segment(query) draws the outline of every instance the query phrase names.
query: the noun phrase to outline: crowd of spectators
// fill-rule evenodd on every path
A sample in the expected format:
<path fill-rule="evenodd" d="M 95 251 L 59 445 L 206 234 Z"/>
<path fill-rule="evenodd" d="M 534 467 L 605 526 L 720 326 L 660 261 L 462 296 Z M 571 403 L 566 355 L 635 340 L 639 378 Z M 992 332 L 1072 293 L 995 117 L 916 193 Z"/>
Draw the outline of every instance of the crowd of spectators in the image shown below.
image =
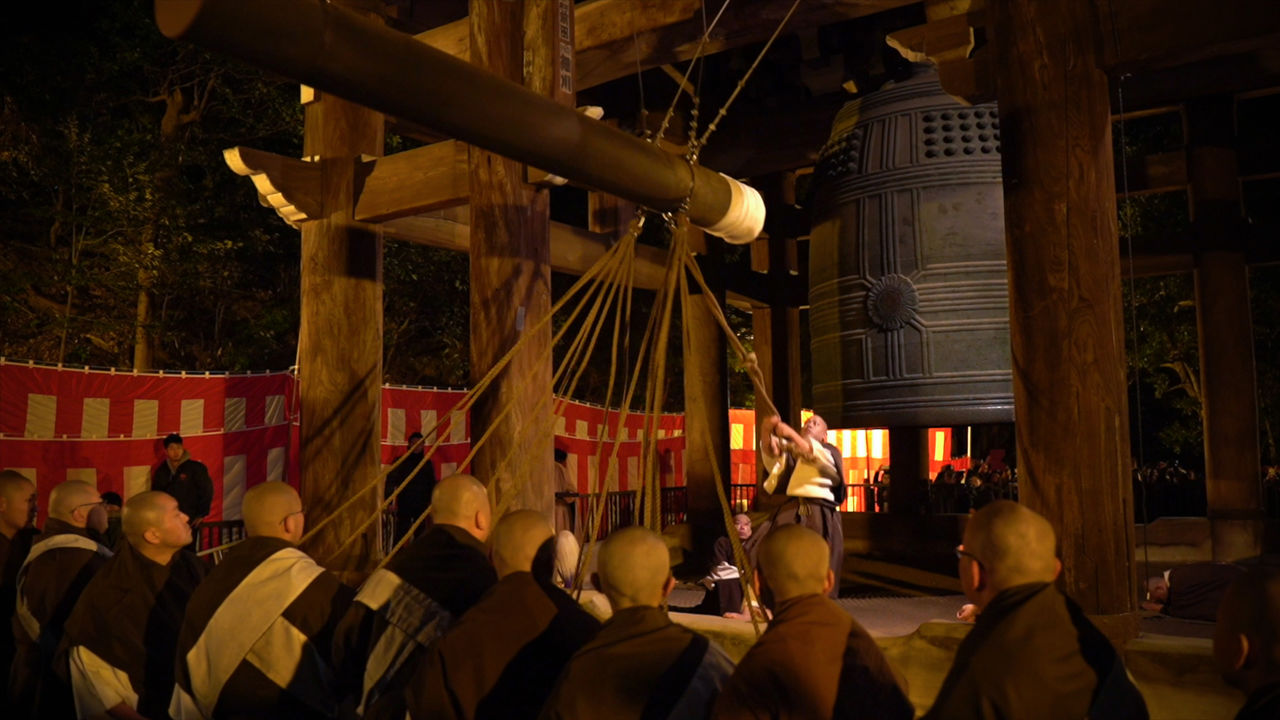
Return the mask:
<path fill-rule="evenodd" d="M 971 510 L 977 510 L 999 499 L 1018 500 L 1018 493 L 1016 469 L 1003 465 L 997 468 L 987 461 L 966 470 L 953 468 L 952 464 L 944 465 L 930 485 L 930 508 L 933 513 L 967 513 Z"/>
<path fill-rule="evenodd" d="M 1132 476 L 1135 522 L 1151 521 L 1166 516 L 1205 517 L 1207 509 L 1205 485 L 1203 474 L 1182 466 L 1177 460 L 1163 461 L 1136 466 Z"/>

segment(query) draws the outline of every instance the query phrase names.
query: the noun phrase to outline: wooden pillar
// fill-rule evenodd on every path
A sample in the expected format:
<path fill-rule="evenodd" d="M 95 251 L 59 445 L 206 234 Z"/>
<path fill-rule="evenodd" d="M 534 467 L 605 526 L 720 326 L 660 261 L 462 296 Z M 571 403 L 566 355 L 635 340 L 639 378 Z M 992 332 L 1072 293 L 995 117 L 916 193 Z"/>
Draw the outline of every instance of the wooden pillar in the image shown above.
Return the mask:
<path fill-rule="evenodd" d="M 784 421 L 798 426 L 800 420 L 801 404 L 800 312 L 798 308 L 778 306 L 752 308 L 754 347 L 769 396 Z"/>
<path fill-rule="evenodd" d="M 1100 28 L 1093 3 L 1033 0 L 992 0 L 988 4 L 1001 127 L 1004 201 L 1010 296 L 1011 343 L 1021 501 L 1047 517 L 1057 532 L 1067 592 L 1090 614 L 1115 616 L 1100 623 L 1113 640 L 1136 635 L 1134 549 L 1124 345 L 1108 85 L 1099 63 Z"/>
<path fill-rule="evenodd" d="M 1188 174 L 1191 187 L 1192 217 L 1199 246 L 1216 250 L 1197 254 L 1195 276 L 1208 508 L 1214 560 L 1230 561 L 1261 553 L 1264 516 L 1261 494 L 1259 432 L 1248 272 L 1240 241 L 1242 220 L 1233 121 L 1234 101 L 1228 96 L 1188 103 Z"/>
<path fill-rule="evenodd" d="M 477 383 L 522 336 L 526 343 L 471 412 L 471 435 L 473 443 L 496 422 L 498 426 L 477 454 L 471 471 L 494 489 L 495 501 L 503 501 L 507 493 L 520 489 L 509 506 L 539 510 L 551 519 L 554 485 L 551 331 L 549 324 L 534 332 L 533 326 L 550 311 L 549 218 L 549 191 L 525 184 L 524 165 L 474 146 L 470 147 L 470 328 L 472 381 Z M 526 5 L 533 10 L 535 2 L 498 2 L 470 0 L 471 62 L 510 80 L 533 85 L 545 80 L 551 64 L 529 62 L 530 78 L 524 77 L 526 51 L 531 55 L 550 52 L 550 39 L 540 19 L 531 13 L 526 27 Z M 497 419 L 507 406 L 511 410 L 501 419 Z"/>
<path fill-rule="evenodd" d="M 889 429 L 890 480 L 889 485 L 889 509 L 890 513 L 917 515 L 922 513 L 928 502 L 928 427 L 895 427 Z"/>
<path fill-rule="evenodd" d="M 683 378 L 685 405 L 685 468 L 689 519 L 694 531 L 694 551 L 696 556 L 709 557 L 714 540 L 725 532 L 720 502 L 715 488 L 716 466 L 728 498 L 730 479 L 726 342 L 723 330 L 706 304 L 696 283 L 691 282 L 688 308 L 685 313 L 685 337 L 687 341 L 683 346 Z M 698 257 L 709 288 L 718 295 L 717 300 L 723 304 L 723 279 L 720 272 L 722 240 L 706 236 L 708 254 Z M 688 232 L 702 234 L 697 229 L 690 227 Z"/>
<path fill-rule="evenodd" d="M 379 409 L 382 375 L 382 335 L 383 325 L 382 242 L 375 234 L 353 227 L 355 168 L 361 155 L 382 155 L 384 116 L 334 96 L 319 93 L 305 108 L 304 155 L 321 164 L 321 218 L 301 225 L 301 302 L 299 340 L 300 450 L 301 494 L 312 522 L 327 516 L 358 489 L 374 479 L 379 471 Z M 382 493 L 369 492 L 353 507 L 309 541 L 305 550 L 333 569 L 348 572 L 368 571 L 378 559 L 378 522 L 372 523 L 361 539 L 351 543 L 339 557 L 329 562 L 334 552 L 377 507 Z"/>

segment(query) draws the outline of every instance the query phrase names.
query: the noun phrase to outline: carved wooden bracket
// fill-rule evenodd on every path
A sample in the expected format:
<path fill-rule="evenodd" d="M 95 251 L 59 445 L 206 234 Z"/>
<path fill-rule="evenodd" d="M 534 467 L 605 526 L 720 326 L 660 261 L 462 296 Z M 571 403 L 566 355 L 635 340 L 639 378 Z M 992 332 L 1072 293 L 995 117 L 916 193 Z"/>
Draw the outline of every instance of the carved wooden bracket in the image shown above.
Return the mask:
<path fill-rule="evenodd" d="M 941 86 L 945 92 L 964 104 L 977 104 L 995 100 L 995 90 L 990 71 L 987 49 L 979 46 L 979 39 L 984 33 L 985 13 L 983 0 L 927 0 L 925 7 L 928 21 L 925 25 L 908 28 L 889 34 L 885 41 L 909 61 L 919 63 L 928 62 L 937 66 Z"/>
<path fill-rule="evenodd" d="M 287 223 L 296 228 L 302 223 L 319 217 L 321 212 L 320 195 L 321 170 L 318 163 L 304 161 L 243 147 L 233 147 L 224 151 L 224 160 L 232 171 L 240 175 L 250 177 L 259 193 L 259 199 L 263 206 L 272 207 Z"/>

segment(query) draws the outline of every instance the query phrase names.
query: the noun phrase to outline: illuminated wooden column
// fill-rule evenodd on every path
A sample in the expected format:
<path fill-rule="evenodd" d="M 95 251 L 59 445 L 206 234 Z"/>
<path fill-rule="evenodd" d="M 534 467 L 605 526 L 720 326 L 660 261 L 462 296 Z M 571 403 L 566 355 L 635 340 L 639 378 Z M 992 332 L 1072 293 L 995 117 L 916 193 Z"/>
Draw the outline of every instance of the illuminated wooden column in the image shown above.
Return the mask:
<path fill-rule="evenodd" d="M 1100 27 L 1093 3 L 1029 0 L 990 0 L 987 7 L 1002 134 L 1002 165 L 1019 481 L 1021 501 L 1046 516 L 1058 533 L 1066 590 L 1090 614 L 1103 617 L 1099 623 L 1113 639 L 1134 636 L 1137 630 L 1133 524 L 1124 341 L 1108 81 L 1099 63 Z"/>
<path fill-rule="evenodd" d="M 1195 279 L 1208 511 L 1214 560 L 1229 561 L 1260 554 L 1265 523 L 1261 491 L 1258 411 L 1248 271 L 1242 247 L 1243 223 L 1234 136 L 1234 99 L 1228 96 L 1188 103 L 1188 169 L 1193 225 L 1199 247 L 1216 249 L 1196 254 Z"/>
<path fill-rule="evenodd" d="M 301 494 L 313 521 L 327 516 L 380 473 L 379 414 L 382 377 L 382 330 L 383 326 L 382 243 L 375 233 L 355 226 L 353 219 L 357 164 L 361 155 L 382 155 L 384 116 L 334 96 L 317 93 L 317 99 L 305 105 L 304 155 L 320 165 L 320 216 L 301 225 L 301 291 L 299 345 L 300 446 Z M 325 563 L 365 519 L 376 512 L 382 493 L 370 492 L 308 542 L 305 550 Z M 356 573 L 371 570 L 379 555 L 377 535 L 381 524 L 375 522 L 337 558 L 327 563 L 331 569 Z"/>

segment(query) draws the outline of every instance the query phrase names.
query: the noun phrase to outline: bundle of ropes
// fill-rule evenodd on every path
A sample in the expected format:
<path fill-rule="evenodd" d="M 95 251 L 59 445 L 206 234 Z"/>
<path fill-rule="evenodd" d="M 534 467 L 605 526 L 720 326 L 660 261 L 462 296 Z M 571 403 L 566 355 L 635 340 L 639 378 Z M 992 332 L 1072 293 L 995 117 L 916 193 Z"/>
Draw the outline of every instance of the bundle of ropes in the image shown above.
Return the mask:
<path fill-rule="evenodd" d="M 691 346 L 689 314 L 692 295 L 700 295 L 750 376 L 759 410 L 776 415 L 755 358 L 738 340 L 688 245 L 688 195 L 678 211 L 659 214 L 671 237 L 664 276 L 638 350 L 638 361 L 624 384 L 618 378 L 619 359 L 629 357 L 636 241 L 650 215 L 643 208 L 638 209 L 627 234 L 582 275 L 526 333 L 465 394 L 451 412 L 443 413 L 433 427 L 422 429 L 422 436 L 407 452 L 307 530 L 303 543 L 364 500 L 368 493 L 383 489 L 386 477 L 422 449 L 415 468 L 380 503 L 323 562 L 330 564 L 390 508 L 412 479 L 428 463 L 453 427 L 506 369 L 526 342 L 568 307 L 563 324 L 536 361 L 544 364 L 580 316 L 579 332 L 570 340 L 563 359 L 553 374 L 554 397 L 571 398 L 611 317 L 610 370 L 605 392 L 605 408 L 618 408 L 617 431 L 624 427 L 644 377 L 641 485 L 641 512 L 636 515 L 636 523 L 660 532 L 660 493 L 657 466 L 657 425 L 663 406 L 671 323 L 676 301 L 679 297 L 685 347 Z M 698 133 L 698 93 L 693 93 L 686 158 L 692 172 L 699 153 L 799 5 L 795 1 L 701 137 Z M 753 597 L 751 565 L 733 526 L 732 514 L 718 463 L 711 464 L 727 537 L 731 540 L 745 598 Z M 611 438 L 609 421 L 597 439 L 595 457 L 601 457 L 608 442 L 608 469 L 588 493 L 603 498 L 618 488 L 617 458 L 621 443 Z M 587 516 L 586 545 L 580 555 L 574 590 L 581 594 L 584 567 L 596 544 L 606 504 L 599 501 Z M 458 468 L 466 468 L 514 406 L 509 403 L 499 407 Z M 706 42 L 731 0 L 726 0 L 710 24 L 703 9 L 704 33 L 679 85 L 686 88 L 693 69 L 701 63 Z M 430 513 L 429 507 L 408 529 L 377 566 L 382 567 L 411 539 Z M 496 518 L 508 511 L 523 479 L 515 476 L 511 488 L 505 488 L 493 513 Z M 661 141 L 677 108 L 678 94 L 670 104 L 657 132 L 646 139 L 655 144 Z M 504 468 L 510 459 L 514 444 L 494 467 Z M 710 445 L 709 429 L 702 425 L 700 440 Z M 544 399 L 534 413 L 552 412 Z M 755 612 L 750 613 L 757 635 L 761 632 Z M 201 553 L 218 553 L 231 545 L 224 545 Z M 487 478 L 492 497 L 495 478 Z M 691 293 L 690 282 L 701 292 Z"/>

